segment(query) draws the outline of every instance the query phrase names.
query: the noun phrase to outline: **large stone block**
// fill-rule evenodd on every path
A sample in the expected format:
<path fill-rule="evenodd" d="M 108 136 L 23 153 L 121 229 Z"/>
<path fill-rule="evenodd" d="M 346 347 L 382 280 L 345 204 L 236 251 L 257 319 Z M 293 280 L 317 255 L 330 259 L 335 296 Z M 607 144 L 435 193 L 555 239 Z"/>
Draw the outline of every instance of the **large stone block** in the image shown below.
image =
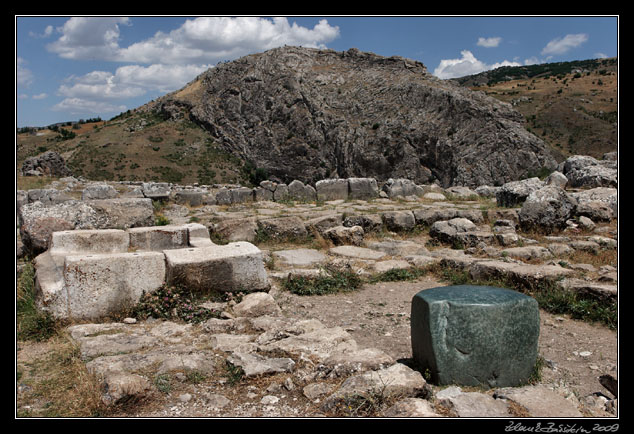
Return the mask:
<path fill-rule="evenodd" d="M 49 246 L 51 253 L 58 254 L 73 253 L 123 253 L 128 251 L 129 243 L 129 236 L 127 232 L 123 230 L 115 229 L 87 230 L 74 230 L 53 232 L 51 236 L 50 246 Z"/>
<path fill-rule="evenodd" d="M 413 356 L 422 369 L 428 370 L 434 382 L 441 385 L 452 384 L 471 386 L 502 387 L 517 386 L 529 378 L 533 370 L 537 357 L 539 330 L 539 309 L 535 299 L 512 290 L 483 286 L 462 285 L 425 289 L 414 296 L 411 308 L 411 336 Z"/>
<path fill-rule="evenodd" d="M 167 284 L 181 284 L 195 291 L 205 292 L 210 291 L 230 292 L 235 291 L 255 291 L 268 290 L 270 286 L 267 277 L 261 252 L 256 246 L 247 242 L 239 242 L 225 245 L 169 250 L 164 251 L 167 269 Z"/>
<path fill-rule="evenodd" d="M 348 178 L 349 192 L 349 198 L 352 199 L 368 200 L 380 197 L 379 196 L 379 192 L 377 182 L 374 178 Z"/>
<path fill-rule="evenodd" d="M 130 237 L 130 247 L 133 249 L 147 251 L 162 251 L 168 249 L 175 249 L 188 247 L 188 230 L 186 226 L 180 225 L 167 225 L 163 226 L 134 228 L 128 230 Z"/>
<path fill-rule="evenodd" d="M 348 179 L 325 179 L 319 181 L 315 184 L 318 200 L 328 201 L 337 200 L 344 200 L 348 199 Z"/>
<path fill-rule="evenodd" d="M 79 319 L 96 319 L 103 316 L 132 306 L 138 302 L 143 293 L 153 292 L 164 284 L 165 272 L 165 264 L 164 255 L 159 252 L 135 252 L 133 253 L 119 253 L 66 256 L 63 272 L 65 289 L 67 296 L 68 317 Z"/>

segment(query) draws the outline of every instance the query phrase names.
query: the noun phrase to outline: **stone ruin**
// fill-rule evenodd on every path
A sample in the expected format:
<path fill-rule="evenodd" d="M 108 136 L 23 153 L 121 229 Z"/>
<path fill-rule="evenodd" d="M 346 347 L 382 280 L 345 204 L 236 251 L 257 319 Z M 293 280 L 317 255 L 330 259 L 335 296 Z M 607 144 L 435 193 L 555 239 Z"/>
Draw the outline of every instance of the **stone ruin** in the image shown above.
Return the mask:
<path fill-rule="evenodd" d="M 154 292 L 163 285 L 183 284 L 195 292 L 213 291 L 266 290 L 269 286 L 260 250 L 251 243 L 241 242 L 219 245 L 213 243 L 205 226 L 191 222 L 191 224 L 132 228 L 125 230 L 115 229 L 59 231 L 52 234 L 49 249 L 35 258 L 37 300 L 39 307 L 56 318 L 81 319 L 97 319 L 137 303 L 143 294 Z"/>

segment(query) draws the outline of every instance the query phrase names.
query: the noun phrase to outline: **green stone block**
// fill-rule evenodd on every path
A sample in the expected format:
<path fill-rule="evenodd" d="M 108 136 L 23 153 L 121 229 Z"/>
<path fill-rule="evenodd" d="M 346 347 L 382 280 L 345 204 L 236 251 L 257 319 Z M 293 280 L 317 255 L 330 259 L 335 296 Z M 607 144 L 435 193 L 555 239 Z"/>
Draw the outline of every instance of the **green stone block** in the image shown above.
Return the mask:
<path fill-rule="evenodd" d="M 522 384 L 530 377 L 537 359 L 540 321 L 537 301 L 531 297 L 511 290 L 487 286 L 460 285 L 434 288 L 421 291 L 413 297 L 411 309 L 411 334 L 413 357 L 423 371 L 431 375 L 431 381 L 438 385 L 454 384 L 467 386 L 510 387 Z"/>

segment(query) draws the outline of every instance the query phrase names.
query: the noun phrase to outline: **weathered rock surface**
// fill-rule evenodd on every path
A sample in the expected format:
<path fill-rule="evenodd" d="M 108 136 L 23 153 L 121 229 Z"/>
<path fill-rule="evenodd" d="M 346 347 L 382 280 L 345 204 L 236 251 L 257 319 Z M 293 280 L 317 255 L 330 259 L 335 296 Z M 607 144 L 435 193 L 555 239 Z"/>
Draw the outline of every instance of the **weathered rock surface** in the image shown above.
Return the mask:
<path fill-rule="evenodd" d="M 72 173 L 66 166 L 64 159 L 58 153 L 51 151 L 47 151 L 34 157 L 27 158 L 23 164 L 21 170 L 22 174 L 26 176 L 40 176 L 44 175 L 54 177 L 61 177 L 68 176 Z"/>
<path fill-rule="evenodd" d="M 434 177 L 444 185 L 500 185 L 543 167 L 555 168 L 556 163 L 548 154 L 542 141 L 522 128 L 520 115 L 508 105 L 476 92 L 433 77 L 421 63 L 395 56 L 385 57 L 353 49 L 343 52 L 294 47 L 283 47 L 248 56 L 215 67 L 202 74 L 200 99 L 191 106 L 191 118 L 209 131 L 230 151 L 245 158 L 286 182 L 296 179 L 308 183 L 330 177 L 371 177 L 382 181 L 391 178 L 406 178 L 422 184 Z M 171 95 L 155 103 L 160 106 L 177 99 Z M 486 161 L 479 157 L 486 154 Z"/>
<path fill-rule="evenodd" d="M 512 290 L 483 286 L 460 285 L 428 289 L 420 292 L 412 299 L 411 316 L 411 335 L 413 356 L 423 369 L 428 369 L 435 383 L 443 385 L 450 384 L 491 387 L 500 386 L 517 386 L 529 379 L 536 361 L 539 332 L 539 314 L 537 300 Z"/>

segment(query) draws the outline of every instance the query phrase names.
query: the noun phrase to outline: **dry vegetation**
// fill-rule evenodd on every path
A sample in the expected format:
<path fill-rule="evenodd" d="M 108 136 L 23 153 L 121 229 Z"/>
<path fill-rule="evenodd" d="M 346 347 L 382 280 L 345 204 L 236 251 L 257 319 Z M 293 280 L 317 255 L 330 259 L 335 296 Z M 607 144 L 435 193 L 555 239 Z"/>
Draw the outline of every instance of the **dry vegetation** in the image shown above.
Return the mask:
<path fill-rule="evenodd" d="M 571 72 L 551 75 L 544 75 L 497 82 L 491 85 L 471 86 L 475 90 L 480 90 L 491 96 L 514 105 L 526 120 L 526 128 L 549 144 L 557 159 L 562 160 L 571 155 L 589 155 L 600 159 L 604 153 L 617 151 L 618 89 L 617 62 L 604 62 L 594 69 L 575 69 Z"/>

